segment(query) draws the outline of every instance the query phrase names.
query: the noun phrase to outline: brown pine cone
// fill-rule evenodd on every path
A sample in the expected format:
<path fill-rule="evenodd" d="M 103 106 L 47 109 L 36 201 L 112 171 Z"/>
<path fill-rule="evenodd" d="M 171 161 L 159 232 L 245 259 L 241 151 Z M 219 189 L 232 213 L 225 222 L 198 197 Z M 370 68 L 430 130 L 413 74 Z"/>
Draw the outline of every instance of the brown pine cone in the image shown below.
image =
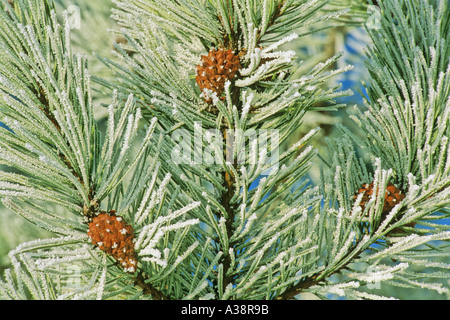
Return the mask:
<path fill-rule="evenodd" d="M 383 207 L 382 216 L 383 218 L 386 217 L 389 212 L 393 209 L 395 205 L 402 201 L 405 197 L 405 195 L 400 189 L 396 187 L 391 183 L 389 183 L 386 189 L 385 194 L 385 199 Z M 359 194 L 364 193 L 360 205 L 363 212 L 366 204 L 369 200 L 373 192 L 374 184 L 370 183 L 371 184 L 364 184 L 353 197 L 355 201 Z"/>
<path fill-rule="evenodd" d="M 225 83 L 227 80 L 231 81 L 234 77 L 237 71 L 241 68 L 239 56 L 234 54 L 235 53 L 231 50 L 218 49 L 220 50 L 211 50 L 208 55 L 201 55 L 202 61 L 196 68 L 197 72 L 196 81 L 202 91 L 207 88 L 218 95 L 219 99 L 223 92 Z M 204 97 L 206 102 L 211 103 L 212 99 Z"/>
<path fill-rule="evenodd" d="M 89 225 L 89 229 L 88 234 L 92 242 L 102 250 L 116 259 L 126 272 L 135 272 L 136 270 L 137 261 L 134 248 L 134 231 L 132 227 L 123 221 L 123 218 L 115 216 L 113 212 L 107 213 L 103 212 L 96 216 Z"/>
<path fill-rule="evenodd" d="M 385 191 L 385 198 L 381 217 L 383 221 L 393 208 L 405 198 L 405 194 L 398 188 L 391 183 L 389 183 Z M 363 212 L 366 204 L 369 200 L 373 192 L 374 184 L 370 183 L 371 184 L 364 184 L 353 197 L 355 201 L 359 194 L 364 193 L 360 203 Z M 395 233 L 401 233 L 402 231 L 397 228 L 393 229 L 395 230 L 390 231 L 388 235 L 392 235 Z M 416 225 L 413 221 L 405 226 L 413 227 Z M 394 217 L 394 222 L 399 220 Z"/>

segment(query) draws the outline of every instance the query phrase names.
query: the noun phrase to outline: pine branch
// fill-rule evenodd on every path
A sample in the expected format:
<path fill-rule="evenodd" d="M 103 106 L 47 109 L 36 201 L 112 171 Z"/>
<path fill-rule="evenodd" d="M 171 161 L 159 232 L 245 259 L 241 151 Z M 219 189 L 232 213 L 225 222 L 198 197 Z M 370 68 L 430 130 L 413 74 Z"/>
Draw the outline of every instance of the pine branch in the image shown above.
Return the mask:
<path fill-rule="evenodd" d="M 234 40 L 225 45 L 218 38 L 217 45 L 237 52 L 244 67 L 240 72 L 240 77 L 224 85 L 223 100 L 205 91 L 200 97 L 211 100 L 212 104 L 206 107 L 202 101 L 194 98 L 199 95 L 199 91 L 181 91 L 178 87 L 164 83 L 173 78 L 166 65 L 181 65 L 190 69 L 199 62 L 190 58 L 190 67 L 181 57 L 186 55 L 186 51 L 177 54 L 177 48 L 166 43 L 186 42 L 184 36 L 172 30 L 167 33 L 159 32 L 160 25 L 150 23 L 151 19 L 141 19 L 138 24 L 147 25 L 153 33 L 141 34 L 135 24 L 131 26 L 125 17 L 134 12 L 146 16 L 147 10 L 138 10 L 129 4 L 121 3 L 115 15 L 125 27 L 128 44 L 134 47 L 134 51 L 145 57 L 146 63 L 123 52 L 120 58 L 133 67 L 133 72 L 111 61 L 104 62 L 122 72 L 127 82 L 120 85 L 122 91 L 136 91 L 151 114 L 160 117 L 165 133 L 181 128 L 197 134 L 195 122 L 200 123 L 207 128 L 220 128 L 221 139 L 234 138 L 228 135 L 227 130 L 269 128 L 281 131 L 281 142 L 286 140 L 301 120 L 307 108 L 312 106 L 318 101 L 331 99 L 335 93 L 333 89 L 326 91 L 309 89 L 321 83 L 345 69 L 330 73 L 325 72 L 326 66 L 336 60 L 337 56 L 318 66 L 297 82 L 289 77 L 288 68 L 294 57 L 293 52 L 276 51 L 281 45 L 295 39 L 295 35 L 271 39 L 274 43 L 261 50 L 259 42 L 263 38 L 252 35 L 263 28 L 253 21 L 254 29 L 247 28 L 252 16 L 239 14 L 247 4 L 237 1 L 230 5 L 225 2 L 214 3 L 224 30 L 229 30 L 220 38 L 225 39 L 240 34 L 242 44 Z M 303 209 L 289 210 L 289 205 L 304 207 L 302 193 L 290 198 L 288 190 L 306 171 L 313 153 L 310 147 L 297 156 L 294 163 L 289 162 L 294 153 L 313 137 L 310 133 L 283 155 L 279 164 L 287 166 L 282 175 L 267 179 L 267 185 L 248 193 L 247 199 L 238 190 L 248 190 L 252 182 L 273 165 L 264 162 L 251 166 L 252 170 L 245 175 L 242 164 L 237 163 L 236 155 L 249 146 L 247 139 L 242 146 L 208 145 L 214 150 L 220 150 L 218 166 L 206 168 L 181 162 L 181 170 L 171 165 L 173 159 L 165 155 L 171 153 L 176 144 L 170 138 L 163 145 L 161 165 L 178 183 L 190 192 L 190 196 L 204 203 L 199 218 L 214 230 L 215 251 L 208 261 L 219 260 L 214 264 L 198 267 L 207 274 L 212 266 L 219 268 L 212 279 L 215 296 L 222 298 L 249 296 L 248 285 L 265 277 L 263 264 L 272 265 L 275 273 L 280 269 L 279 260 L 283 252 L 293 261 L 313 248 L 308 247 L 309 240 L 298 242 L 288 255 L 288 238 L 294 237 L 296 228 L 303 222 Z M 253 217 L 258 215 L 263 222 L 264 212 L 270 205 L 284 197 L 287 206 L 275 210 L 282 218 L 275 222 L 253 227 Z M 317 1 L 305 11 L 305 19 L 319 10 L 323 3 Z M 260 241 L 271 243 L 279 237 L 284 240 L 278 250 L 276 246 L 260 248 Z M 250 240 L 249 247 L 253 244 L 248 257 L 234 255 Z M 277 190 L 264 204 L 259 204 L 262 194 Z M 253 262 L 240 273 L 238 263 L 247 259 Z M 304 3 L 300 1 L 285 10 L 298 12 Z M 288 281 L 296 273 L 295 267 L 289 269 L 288 278 L 278 282 Z M 158 51 L 148 46 L 142 47 L 144 43 L 159 43 Z M 215 187 L 212 191 L 201 186 L 201 182 L 210 183 Z M 280 4 L 272 6 L 267 1 L 264 5 L 282 12 Z M 293 217 L 291 227 L 282 228 L 289 217 Z M 285 21 L 286 27 L 294 29 L 295 21 Z M 276 23 L 279 13 L 275 13 L 270 23 L 273 27 Z M 180 103 L 187 94 L 194 99 Z M 161 15 L 160 19 L 167 22 L 172 17 Z M 252 3 L 248 9 L 258 11 L 258 7 Z M 255 296 L 260 297 L 267 292 L 254 292 Z M 261 93 L 271 87 L 273 92 Z M 202 33 L 198 31 L 197 36 L 204 38 Z M 244 214 L 246 205 L 251 209 Z M 155 12 L 150 11 L 149 16 L 154 17 Z M 113 88 L 118 85 L 104 84 Z M 155 76 L 162 80 L 155 82 Z M 170 59 L 170 63 L 161 63 Z M 286 177 L 286 183 L 280 182 Z M 322 21 L 318 19 L 311 23 Z"/>
<path fill-rule="evenodd" d="M 67 16 L 62 33 L 54 11 L 47 2 L 31 8 L 28 3 L 20 1 L 15 3 L 16 9 L 28 13 L 19 17 L 25 19 L 38 15 L 34 10 L 46 13 L 41 21 L 31 19 L 26 26 L 12 24 L 13 16 L 0 11 L 0 17 L 6 26 L 0 36 L 5 43 L 10 43 L 9 38 L 23 33 L 24 39 L 15 40 L 27 49 L 17 55 L 14 48 L 2 47 L 1 54 L 17 68 L 10 70 L 6 67 L 0 68 L 2 97 L 2 119 L 12 131 L 2 130 L 1 135 L 5 138 L 0 145 L 3 157 L 2 162 L 23 172 L 11 174 L 1 172 L 2 179 L 1 186 L 2 201 L 9 208 L 40 226 L 61 235 L 86 234 L 86 221 L 93 237 L 100 231 L 90 224 L 101 214 L 109 215 L 102 208 L 106 199 L 111 212 L 121 209 L 120 222 L 129 211 L 134 211 L 137 199 L 141 199 L 152 176 L 142 169 L 149 157 L 149 147 L 156 124 L 156 118 L 151 122 L 142 138 L 142 143 L 138 152 L 132 153 L 136 141 L 140 136 L 141 109 L 136 108 L 133 96 L 129 96 L 123 108 L 117 112 L 119 102 L 116 98 L 108 109 L 109 116 L 105 139 L 102 147 L 99 140 L 99 131 L 93 118 L 93 107 L 90 92 L 86 58 L 71 53 Z M 140 233 L 141 249 L 140 255 L 147 259 L 148 250 L 157 250 L 147 245 L 155 246 L 162 235 L 168 239 L 170 231 L 186 228 L 196 224 L 196 220 L 177 221 L 169 226 L 161 227 L 157 235 L 140 232 L 151 229 L 151 208 L 146 197 L 141 206 L 145 211 L 129 230 L 134 234 L 134 228 Z M 135 283 L 156 298 L 168 298 L 152 285 L 167 269 L 167 262 L 160 260 L 164 267 L 153 271 L 143 270 L 145 274 L 152 276 L 151 283 L 144 282 L 142 273 L 136 276 Z M 41 200 L 62 206 L 69 211 L 63 213 L 71 218 L 62 219 L 36 203 Z M 171 267 L 173 269 L 186 259 L 195 246 L 177 257 L 180 248 L 173 247 L 171 253 L 167 258 L 177 260 Z M 158 220 L 156 224 L 166 223 L 190 210 L 192 205 Z M 99 283 L 99 295 L 103 295 L 105 278 L 107 274 L 105 267 L 101 267 L 103 271 Z M 131 177 L 139 185 L 134 185 L 124 194 L 126 180 Z M 96 241 L 90 239 L 102 250 L 106 250 L 106 241 Z M 28 81 L 17 81 L 23 78 L 31 78 L 35 80 L 28 89 Z M 49 178 L 40 172 L 40 167 L 51 173 Z M 43 131 L 42 123 L 51 128 L 44 135 Z M 135 267 L 127 267 L 122 272 L 136 271 Z M 182 241 L 185 236 L 177 235 L 175 240 Z M 166 200 L 159 199 L 162 209 Z M 29 65 L 29 69 L 21 67 L 22 63 Z M 58 238 L 52 244 L 58 245 Z M 160 273 L 155 279 L 156 270 Z M 106 251 L 114 255 L 115 251 Z M 27 109 L 22 106 L 27 102 Z M 122 268 L 123 261 L 118 267 Z"/>
<path fill-rule="evenodd" d="M 234 184 L 235 184 L 233 175 L 226 171 L 223 174 L 223 180 L 225 183 L 226 191 L 222 193 L 221 201 L 220 201 L 224 208 L 227 213 L 226 221 L 225 223 L 227 236 L 230 240 L 234 232 L 233 223 L 235 219 L 236 208 L 231 202 L 234 195 Z M 223 285 L 225 288 L 233 282 L 230 276 L 227 276 L 229 270 L 231 265 L 231 259 L 230 255 L 226 253 L 220 262 L 223 265 L 224 271 L 223 270 L 224 279 L 222 279 Z M 226 153 L 230 153 L 230 147 L 232 146 L 226 145 Z M 227 130 L 224 130 L 224 134 L 225 140 L 227 137 Z M 224 252 L 228 252 L 227 248 L 222 248 L 221 251 Z M 229 245 L 232 249 L 235 243 L 230 243 Z M 225 156 L 228 160 L 231 155 L 227 154 Z M 233 164 L 234 169 L 237 170 L 236 164 Z"/>

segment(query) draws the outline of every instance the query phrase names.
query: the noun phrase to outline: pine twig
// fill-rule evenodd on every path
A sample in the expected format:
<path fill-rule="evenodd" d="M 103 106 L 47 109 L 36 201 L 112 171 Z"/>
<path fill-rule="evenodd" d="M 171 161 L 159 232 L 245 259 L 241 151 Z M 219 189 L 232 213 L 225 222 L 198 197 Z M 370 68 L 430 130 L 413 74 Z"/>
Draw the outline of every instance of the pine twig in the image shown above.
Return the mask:
<path fill-rule="evenodd" d="M 134 282 L 136 286 L 142 288 L 144 294 L 146 295 L 150 295 L 156 300 L 170 300 L 170 298 L 165 295 L 159 290 L 157 289 L 148 282 L 147 283 L 144 277 L 141 273 L 138 273 L 136 277 L 134 278 L 135 282 Z"/>
<path fill-rule="evenodd" d="M 310 277 L 307 277 L 277 297 L 277 300 L 288 300 L 292 299 L 297 295 L 301 293 L 311 287 L 319 284 L 320 281 L 326 277 L 329 277 L 334 274 L 339 273 L 343 269 L 350 263 L 354 260 L 350 259 L 339 267 L 335 269 L 329 274 L 316 274 Z M 346 260 L 351 254 L 353 250 L 350 250 L 348 254 L 343 257 L 342 260 Z M 353 257 L 358 257 L 364 250 L 362 249 L 356 253 Z"/>

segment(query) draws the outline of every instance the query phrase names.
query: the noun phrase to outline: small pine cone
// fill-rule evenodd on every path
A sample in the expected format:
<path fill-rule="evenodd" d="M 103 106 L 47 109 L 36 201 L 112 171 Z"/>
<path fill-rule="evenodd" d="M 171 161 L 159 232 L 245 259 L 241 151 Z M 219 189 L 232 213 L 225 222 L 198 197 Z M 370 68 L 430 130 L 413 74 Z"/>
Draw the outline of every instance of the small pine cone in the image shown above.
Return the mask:
<path fill-rule="evenodd" d="M 231 81 L 234 77 L 237 71 L 241 68 L 239 56 L 235 55 L 232 50 L 218 49 L 220 50 L 211 50 L 208 55 L 201 55 L 202 61 L 196 68 L 197 72 L 196 81 L 203 93 L 204 89 L 209 89 L 219 97 L 222 95 L 225 83 L 227 80 Z M 205 102 L 212 103 L 211 98 L 205 97 Z"/>
<path fill-rule="evenodd" d="M 107 213 L 103 212 L 96 216 L 89 225 L 89 229 L 88 234 L 93 244 L 99 247 L 103 251 L 115 258 L 124 269 L 127 272 L 135 273 L 137 262 L 134 247 L 134 231 L 132 227 L 124 222 L 122 218 L 115 216 L 113 212 Z"/>
<path fill-rule="evenodd" d="M 382 216 L 383 218 L 386 217 L 389 212 L 393 209 L 395 205 L 402 201 L 405 197 L 405 195 L 400 189 L 396 187 L 391 183 L 389 183 L 386 189 L 385 194 L 385 199 L 383 207 Z M 353 197 L 354 201 L 360 193 L 364 193 L 360 203 L 363 212 L 366 204 L 369 200 L 372 195 L 374 186 L 373 182 L 369 184 L 364 184 Z"/>
<path fill-rule="evenodd" d="M 383 213 L 387 214 L 400 202 L 405 198 L 405 194 L 399 189 L 393 185 L 394 184 L 389 183 L 386 189 L 385 200 L 383 208 Z"/>
<path fill-rule="evenodd" d="M 371 196 L 373 192 L 373 183 L 369 184 L 363 184 L 362 189 L 361 187 L 353 197 L 353 200 L 356 200 L 359 195 L 359 194 L 363 193 L 363 196 L 360 203 L 361 210 L 364 211 L 366 203 L 369 201 Z"/>

